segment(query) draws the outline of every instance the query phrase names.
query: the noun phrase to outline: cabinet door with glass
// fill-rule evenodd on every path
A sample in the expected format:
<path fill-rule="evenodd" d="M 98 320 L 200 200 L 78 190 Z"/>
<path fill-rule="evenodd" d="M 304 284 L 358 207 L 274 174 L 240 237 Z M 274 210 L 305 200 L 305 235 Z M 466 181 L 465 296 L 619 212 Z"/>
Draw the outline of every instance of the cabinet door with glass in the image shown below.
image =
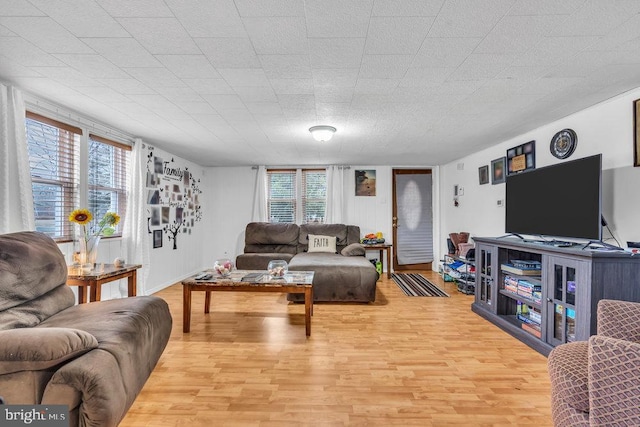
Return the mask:
<path fill-rule="evenodd" d="M 484 308 L 489 310 L 494 313 L 496 312 L 497 280 L 498 266 L 497 247 L 477 243 L 475 252 L 476 256 L 476 282 L 475 299 L 476 303 Z"/>
<path fill-rule="evenodd" d="M 581 313 L 576 307 L 584 309 L 585 305 L 580 301 L 588 301 L 590 292 L 589 267 L 589 262 L 553 256 L 549 256 L 547 260 L 546 278 L 547 282 L 547 342 L 554 346 L 564 343 L 579 340 L 586 340 L 589 336 L 589 321 L 585 317 L 586 313 Z"/>

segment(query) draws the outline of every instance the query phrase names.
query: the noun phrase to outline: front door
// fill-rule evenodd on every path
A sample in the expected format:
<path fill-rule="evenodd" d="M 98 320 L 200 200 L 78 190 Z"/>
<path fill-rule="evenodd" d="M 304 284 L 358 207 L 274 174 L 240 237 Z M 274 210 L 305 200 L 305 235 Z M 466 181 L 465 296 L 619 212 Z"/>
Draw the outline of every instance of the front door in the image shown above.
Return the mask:
<path fill-rule="evenodd" d="M 433 222 L 432 199 L 432 177 L 431 170 L 413 169 L 393 169 L 393 219 L 394 271 L 411 270 L 431 270 L 433 258 Z"/>

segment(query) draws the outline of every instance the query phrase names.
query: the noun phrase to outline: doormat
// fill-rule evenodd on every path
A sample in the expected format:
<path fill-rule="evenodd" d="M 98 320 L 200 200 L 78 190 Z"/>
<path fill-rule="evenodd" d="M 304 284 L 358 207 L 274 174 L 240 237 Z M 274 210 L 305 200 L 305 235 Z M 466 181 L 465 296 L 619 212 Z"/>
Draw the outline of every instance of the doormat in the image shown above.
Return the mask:
<path fill-rule="evenodd" d="M 450 297 L 447 293 L 432 283 L 420 274 L 392 273 L 392 278 L 395 282 L 398 285 L 405 295 L 410 296 L 441 297 Z"/>

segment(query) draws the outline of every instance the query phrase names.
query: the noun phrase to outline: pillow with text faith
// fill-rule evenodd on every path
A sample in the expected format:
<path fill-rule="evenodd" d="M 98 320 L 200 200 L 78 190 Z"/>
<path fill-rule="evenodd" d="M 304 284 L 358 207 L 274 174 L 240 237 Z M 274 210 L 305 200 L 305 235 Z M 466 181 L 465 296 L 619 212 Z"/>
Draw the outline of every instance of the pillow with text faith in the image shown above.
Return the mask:
<path fill-rule="evenodd" d="M 309 242 L 308 245 L 308 252 L 317 252 L 336 253 L 336 236 L 331 236 L 315 235 L 309 234 L 308 237 Z"/>

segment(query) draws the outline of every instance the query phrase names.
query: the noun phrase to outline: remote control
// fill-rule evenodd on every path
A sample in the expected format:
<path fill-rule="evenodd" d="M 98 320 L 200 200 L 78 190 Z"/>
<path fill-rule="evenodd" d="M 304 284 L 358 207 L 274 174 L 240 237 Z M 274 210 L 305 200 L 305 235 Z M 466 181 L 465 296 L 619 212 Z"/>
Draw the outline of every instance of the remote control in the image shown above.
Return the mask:
<path fill-rule="evenodd" d="M 211 278 L 213 274 L 204 272 L 205 273 L 198 274 L 195 278 L 195 280 L 207 280 Z"/>

